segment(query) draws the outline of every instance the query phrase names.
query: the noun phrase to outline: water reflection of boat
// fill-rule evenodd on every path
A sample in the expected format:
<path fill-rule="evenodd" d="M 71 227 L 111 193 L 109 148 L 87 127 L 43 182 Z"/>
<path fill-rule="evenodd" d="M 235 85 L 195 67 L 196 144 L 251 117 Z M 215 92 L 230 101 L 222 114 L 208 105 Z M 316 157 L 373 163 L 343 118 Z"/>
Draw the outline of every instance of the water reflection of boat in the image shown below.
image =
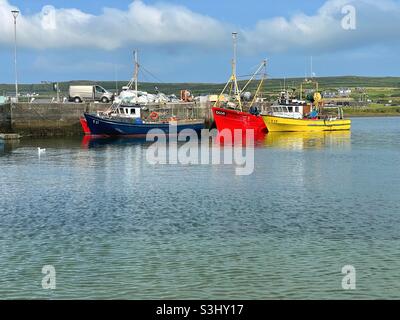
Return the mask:
<path fill-rule="evenodd" d="M 265 136 L 264 145 L 270 147 L 294 150 L 313 149 L 320 149 L 332 147 L 335 148 L 349 148 L 351 145 L 351 131 L 325 131 L 323 132 L 270 132 Z"/>
<path fill-rule="evenodd" d="M 87 135 L 82 138 L 81 146 L 84 148 L 94 148 L 106 146 L 111 145 L 130 145 L 139 144 L 152 143 L 147 141 L 145 135 L 141 136 L 130 137 L 122 136 L 118 137 L 118 136 L 113 137 L 99 136 L 95 136 Z"/>
<path fill-rule="evenodd" d="M 236 133 L 233 131 L 226 130 L 219 132 L 215 138 L 215 144 L 221 146 L 227 146 L 225 147 L 239 145 L 246 146 L 249 142 L 251 145 L 258 146 L 263 145 L 266 138 L 266 133 L 262 132 L 254 131 L 253 139 L 250 135 L 248 135 L 246 131 L 240 131 L 242 132 L 237 131 Z"/>
<path fill-rule="evenodd" d="M 10 152 L 14 149 L 18 148 L 20 141 L 18 140 L 7 140 L 7 141 L 0 139 L 0 154 L 2 153 L 6 153 Z"/>

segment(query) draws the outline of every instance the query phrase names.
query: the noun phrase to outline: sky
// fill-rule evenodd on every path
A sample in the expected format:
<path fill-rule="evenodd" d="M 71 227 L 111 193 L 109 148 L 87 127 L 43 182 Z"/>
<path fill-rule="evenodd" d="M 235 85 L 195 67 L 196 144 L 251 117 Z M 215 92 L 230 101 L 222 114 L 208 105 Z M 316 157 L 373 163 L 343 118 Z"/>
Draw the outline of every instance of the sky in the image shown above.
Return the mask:
<path fill-rule="evenodd" d="M 17 19 L 18 77 L 20 83 L 37 83 L 43 81 L 93 80 L 113 80 L 126 81 L 133 76 L 133 50 L 137 48 L 142 71 L 139 76 L 141 81 L 184 82 L 224 82 L 229 78 L 232 53 L 232 31 L 238 32 L 238 75 L 248 75 L 255 71 L 263 59 L 268 60 L 268 75 L 273 78 L 309 76 L 313 72 L 317 77 L 348 75 L 373 76 L 400 76 L 400 0 L 282 0 L 278 1 L 260 0 L 233 1 L 225 0 L 121 0 L 117 1 L 95 0 L 37 0 L 33 1 L 13 0 L 0 0 L 0 83 L 14 83 L 14 28 L 11 10 L 17 8 L 21 11 Z"/>

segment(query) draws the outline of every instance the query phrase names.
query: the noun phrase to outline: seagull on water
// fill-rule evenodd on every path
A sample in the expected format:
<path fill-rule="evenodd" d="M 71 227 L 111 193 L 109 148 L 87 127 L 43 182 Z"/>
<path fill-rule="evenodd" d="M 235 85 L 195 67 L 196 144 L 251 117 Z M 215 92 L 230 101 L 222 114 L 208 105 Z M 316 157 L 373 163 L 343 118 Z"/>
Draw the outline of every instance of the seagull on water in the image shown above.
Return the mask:
<path fill-rule="evenodd" d="M 38 150 L 38 154 L 39 156 L 44 153 L 45 153 L 46 149 L 44 148 L 37 147 L 39 148 L 37 148 Z"/>

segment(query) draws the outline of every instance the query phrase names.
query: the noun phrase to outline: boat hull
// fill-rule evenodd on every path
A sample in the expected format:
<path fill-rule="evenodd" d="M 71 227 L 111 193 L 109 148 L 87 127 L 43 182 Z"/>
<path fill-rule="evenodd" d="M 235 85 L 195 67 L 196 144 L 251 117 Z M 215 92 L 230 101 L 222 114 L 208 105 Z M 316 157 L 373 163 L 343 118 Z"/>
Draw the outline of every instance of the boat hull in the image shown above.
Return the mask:
<path fill-rule="evenodd" d="M 155 129 L 160 129 L 166 133 L 169 133 L 170 123 L 156 123 L 138 124 L 123 122 L 117 120 L 111 119 L 105 119 L 101 117 L 94 115 L 85 113 L 84 115 L 87 122 L 88 127 L 92 135 L 118 136 L 131 135 L 144 135 L 148 134 L 150 130 Z M 204 122 L 185 122 L 179 123 L 179 120 L 176 124 L 177 133 L 185 129 L 189 129 L 199 131 L 204 128 Z"/>
<path fill-rule="evenodd" d="M 219 131 L 226 129 L 231 130 L 240 129 L 244 131 L 247 129 L 253 129 L 256 136 L 260 134 L 264 134 L 268 131 L 261 116 L 254 115 L 247 112 L 243 112 L 236 110 L 212 107 L 213 116 L 218 130 Z"/>
<path fill-rule="evenodd" d="M 267 128 L 269 132 L 313 132 L 330 131 L 351 130 L 351 120 L 347 119 L 343 120 L 323 120 L 301 119 L 286 118 L 267 115 L 263 115 L 262 117 Z"/>

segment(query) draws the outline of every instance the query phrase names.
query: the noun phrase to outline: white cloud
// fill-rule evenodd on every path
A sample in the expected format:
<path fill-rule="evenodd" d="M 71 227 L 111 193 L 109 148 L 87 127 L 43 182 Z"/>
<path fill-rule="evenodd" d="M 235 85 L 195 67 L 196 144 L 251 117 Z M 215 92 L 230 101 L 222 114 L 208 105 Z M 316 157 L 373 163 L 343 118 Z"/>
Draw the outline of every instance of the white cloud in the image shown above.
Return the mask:
<path fill-rule="evenodd" d="M 243 47 L 252 50 L 265 50 L 269 52 L 296 52 L 300 51 L 317 52 L 327 52 L 347 50 L 369 45 L 384 44 L 390 45 L 400 42 L 398 32 L 400 28 L 400 2 L 391 0 L 329 0 L 313 15 L 297 14 L 288 19 L 281 17 L 259 21 L 254 28 L 249 28 L 242 31 L 245 40 Z M 344 16 L 341 9 L 348 4 L 354 6 L 356 14 L 356 30 L 346 30 L 342 28 L 342 20 Z"/>
<path fill-rule="evenodd" d="M 77 9 L 57 9 L 51 6 L 45 6 L 41 12 L 30 15 L 21 14 L 18 20 L 18 37 L 20 46 L 39 49 L 60 48 L 96 48 L 110 50 L 118 48 L 145 45 L 166 46 L 179 45 L 218 48 L 230 45 L 230 33 L 235 27 L 223 23 L 214 18 L 196 13 L 184 7 L 162 3 L 150 5 L 138 0 L 134 2 L 125 10 L 104 7 L 102 15 L 89 14 Z M 240 45 L 243 50 L 251 53 L 296 52 L 301 51 L 316 52 L 327 52 L 344 50 L 374 45 L 399 43 L 398 29 L 400 31 L 400 2 L 395 0 L 328 0 L 313 16 L 300 13 L 287 18 L 277 17 L 258 21 L 255 25 L 240 30 Z M 13 26 L 10 11 L 13 7 L 8 0 L 0 0 L 0 44 L 11 44 L 13 40 Z M 351 4 L 356 8 L 357 26 L 356 30 L 344 30 L 341 24 L 343 6 Z"/>
<path fill-rule="evenodd" d="M 184 44 L 191 44 L 216 47 L 226 31 L 223 25 L 216 20 L 206 16 L 195 13 L 181 6 L 173 6 L 164 4 L 148 5 L 141 1 L 133 1 L 126 11 L 110 8 L 104 8 L 102 14 L 98 15 L 87 14 L 77 9 L 57 9 L 51 6 L 45 6 L 40 13 L 28 16 L 21 14 L 18 18 L 18 39 L 21 46 L 40 49 L 74 47 L 85 47 L 107 49 L 114 49 L 135 43 L 161 45 Z M 0 0 L 0 43 L 13 43 L 13 30 L 12 17 L 10 11 L 14 7 L 6 0 Z"/>

